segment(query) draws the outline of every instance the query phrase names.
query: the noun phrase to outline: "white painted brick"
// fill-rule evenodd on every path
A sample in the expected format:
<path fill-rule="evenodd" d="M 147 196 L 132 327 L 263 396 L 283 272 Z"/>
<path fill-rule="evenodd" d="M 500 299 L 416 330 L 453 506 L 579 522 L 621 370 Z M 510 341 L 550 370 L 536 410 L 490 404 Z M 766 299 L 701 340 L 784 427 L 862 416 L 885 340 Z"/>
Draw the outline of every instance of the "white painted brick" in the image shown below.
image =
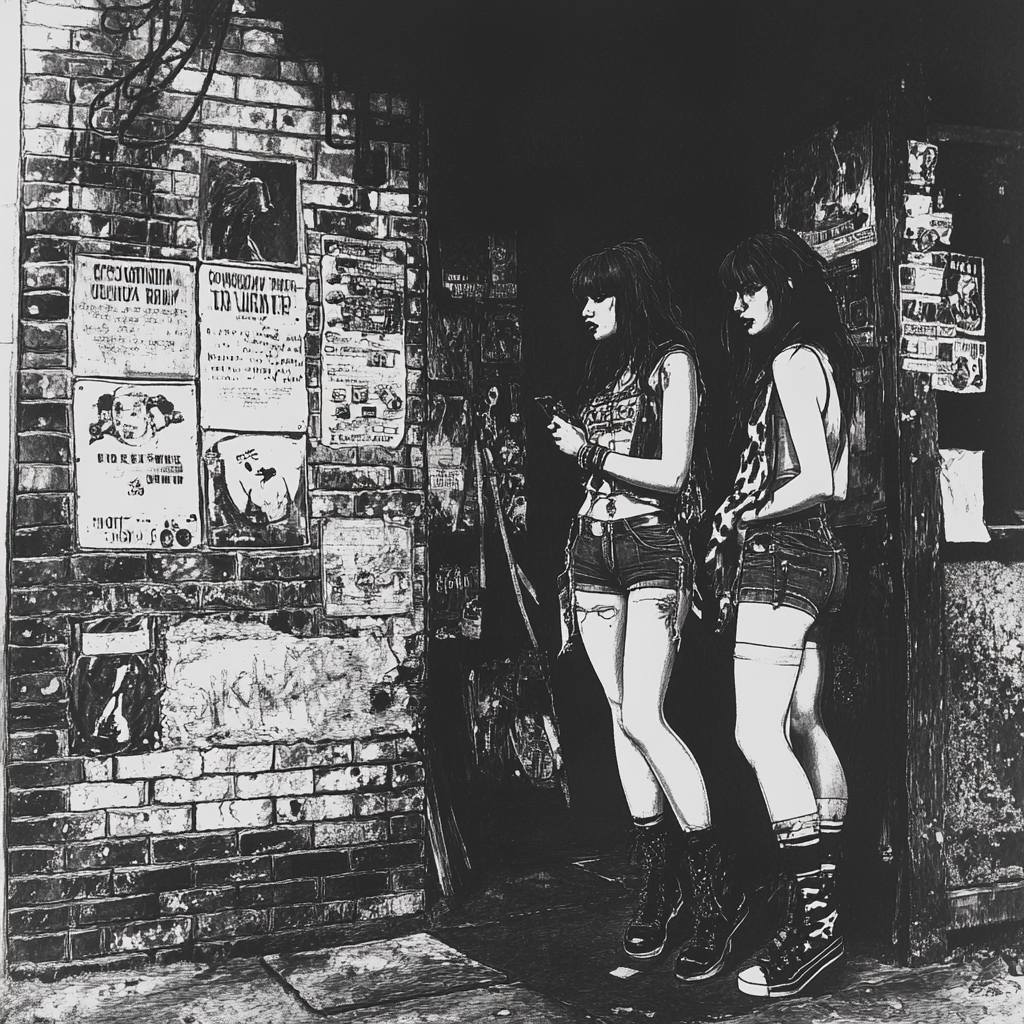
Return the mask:
<path fill-rule="evenodd" d="M 113 777 L 113 758 L 87 758 L 83 760 L 83 766 L 86 782 L 99 782 L 110 781 Z"/>
<path fill-rule="evenodd" d="M 322 821 L 329 819 L 344 819 L 353 817 L 353 800 L 351 796 L 338 794 L 339 795 L 306 796 L 275 799 L 276 814 L 278 822 Z"/>
<path fill-rule="evenodd" d="M 281 63 L 281 78 L 288 81 L 318 83 L 322 82 L 322 74 L 319 64 L 314 61 L 297 62 L 284 60 Z"/>
<path fill-rule="evenodd" d="M 320 746 L 307 743 L 288 744 L 278 743 L 275 748 L 274 768 L 278 770 L 284 770 L 307 767 L 324 767 L 351 763 L 353 759 L 351 742 L 337 742 Z"/>
<path fill-rule="evenodd" d="M 397 752 L 399 757 L 414 759 L 418 759 L 420 755 L 419 747 L 414 737 L 410 736 L 403 736 L 398 739 L 397 744 Z"/>
<path fill-rule="evenodd" d="M 202 773 L 202 757 L 198 751 L 188 750 L 169 750 L 143 754 L 119 756 L 115 758 L 114 774 L 117 779 L 127 779 L 136 778 L 151 779 L 163 777 L 198 778 Z"/>
<path fill-rule="evenodd" d="M 387 784 L 387 765 L 357 765 L 326 773 L 316 781 L 316 792 L 348 792 L 365 788 L 371 786 L 382 786 Z"/>
<path fill-rule="evenodd" d="M 206 72 L 186 68 L 178 73 L 173 84 L 174 90 L 193 95 L 198 93 L 206 78 Z M 211 79 L 207 95 L 220 98 L 233 98 L 235 91 L 235 80 L 233 76 L 215 73 Z"/>
<path fill-rule="evenodd" d="M 196 831 L 204 831 L 245 827 L 259 827 L 269 825 L 273 817 L 273 801 L 268 800 L 238 800 L 196 805 Z"/>
<path fill-rule="evenodd" d="M 86 6 L 56 6 L 48 2 L 35 2 L 31 1 L 23 4 L 23 20 L 26 25 L 35 25 L 56 28 L 99 28 L 99 12 Z"/>
<path fill-rule="evenodd" d="M 319 206 L 333 208 L 350 208 L 354 206 L 355 195 L 353 187 L 336 184 L 320 182 L 303 182 L 301 188 L 302 203 L 306 205 Z"/>
<path fill-rule="evenodd" d="M 228 800 L 234 796 L 234 778 L 230 775 L 212 777 L 205 777 L 193 780 L 179 779 L 159 779 L 154 784 L 154 798 L 157 803 L 175 803 L 208 802 Z"/>
<path fill-rule="evenodd" d="M 358 793 L 354 798 L 354 804 L 357 816 L 368 817 L 385 813 L 388 808 L 386 794 L 379 792 Z"/>
<path fill-rule="evenodd" d="M 379 761 L 394 762 L 397 758 L 395 741 L 356 741 L 354 759 L 361 763 Z"/>
<path fill-rule="evenodd" d="M 242 33 L 242 53 L 259 54 L 274 56 L 281 55 L 285 52 L 283 45 L 281 33 L 268 32 L 262 29 L 250 29 Z"/>
<path fill-rule="evenodd" d="M 25 154 L 39 155 L 67 156 L 71 153 L 72 137 L 71 129 L 53 128 L 30 128 L 22 131 L 24 150 Z"/>
<path fill-rule="evenodd" d="M 152 807 L 136 811 L 116 810 L 108 811 L 109 835 L 114 836 L 126 836 L 149 835 L 186 832 L 192 830 L 192 807 Z"/>
<path fill-rule="evenodd" d="M 420 891 L 411 892 L 375 897 L 365 897 L 357 900 L 357 920 L 373 920 L 407 915 L 416 913 L 424 909 L 424 893 Z"/>
<path fill-rule="evenodd" d="M 240 101 L 263 103 L 279 107 L 289 107 L 301 109 L 313 109 L 318 103 L 319 90 L 314 86 L 293 85 L 283 82 L 245 76 L 240 76 L 237 81 L 237 96 Z"/>
<path fill-rule="evenodd" d="M 214 748 L 203 752 L 203 765 L 205 774 L 234 773 L 256 773 L 271 770 L 273 763 L 274 749 L 272 744 L 248 745 L 247 746 Z"/>
<path fill-rule="evenodd" d="M 173 191 L 177 194 L 191 196 L 198 196 L 199 192 L 199 174 L 180 171 L 173 172 Z"/>
<path fill-rule="evenodd" d="M 239 152 L 272 155 L 285 155 L 313 159 L 315 152 L 315 140 L 302 137 L 291 137 L 274 134 L 260 134 L 253 132 L 238 130 L 235 134 L 235 147 Z"/>
<path fill-rule="evenodd" d="M 384 841 L 387 837 L 387 824 L 382 818 L 363 821 L 349 821 L 315 824 L 314 829 L 314 846 L 321 847 L 349 846 Z"/>
<path fill-rule="evenodd" d="M 278 131 L 287 134 L 318 136 L 323 133 L 323 116 L 322 112 L 315 110 L 308 111 L 291 108 L 277 108 L 275 126 Z"/>
<path fill-rule="evenodd" d="M 313 790 L 313 770 L 297 770 L 285 772 L 274 772 L 237 776 L 237 795 L 241 798 L 248 798 L 266 796 L 284 797 L 285 796 L 311 794 Z"/>
<path fill-rule="evenodd" d="M 71 29 L 52 28 L 27 24 L 22 26 L 22 47 L 26 50 L 59 51 L 67 51 L 71 49 Z"/>
<path fill-rule="evenodd" d="M 112 952 L 124 952 L 149 949 L 155 946 L 182 946 L 191 938 L 193 923 L 191 918 L 177 918 L 145 924 L 133 924 L 111 928 L 110 948 Z"/>
<path fill-rule="evenodd" d="M 107 817 L 105 811 L 97 811 L 92 813 L 76 815 L 74 819 L 74 836 L 76 840 L 100 839 L 107 836 Z M 65 822 L 61 829 L 62 835 L 66 837 L 70 831 L 70 822 Z"/>
<path fill-rule="evenodd" d="M 408 193 L 392 193 L 384 192 L 380 194 L 379 208 L 382 212 L 389 213 L 407 213 L 409 210 L 409 197 Z"/>
<path fill-rule="evenodd" d="M 202 120 L 205 125 L 224 125 L 262 130 L 271 130 L 274 125 L 275 107 L 265 105 L 212 101 L 203 103 Z"/>
<path fill-rule="evenodd" d="M 145 802 L 145 783 L 140 781 L 131 783 L 105 782 L 76 784 L 70 787 L 69 810 L 74 811 L 82 811 L 123 807 L 141 807 Z"/>

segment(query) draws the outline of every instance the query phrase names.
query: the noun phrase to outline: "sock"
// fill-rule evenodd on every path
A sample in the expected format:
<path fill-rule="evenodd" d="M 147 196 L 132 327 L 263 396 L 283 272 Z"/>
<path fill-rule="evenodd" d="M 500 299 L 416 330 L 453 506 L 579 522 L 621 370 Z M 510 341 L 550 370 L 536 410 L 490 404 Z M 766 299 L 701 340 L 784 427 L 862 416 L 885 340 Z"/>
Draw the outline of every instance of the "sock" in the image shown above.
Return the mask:
<path fill-rule="evenodd" d="M 820 819 L 820 852 L 822 873 L 833 876 L 838 868 L 841 856 L 841 834 L 845 816 L 846 800 L 832 799 L 828 800 L 818 799 L 818 804 Z"/>
<path fill-rule="evenodd" d="M 661 812 L 653 816 L 637 818 L 637 817 L 632 818 L 634 826 L 638 829 L 646 829 L 655 828 L 660 825 L 665 821 L 665 813 Z"/>
<path fill-rule="evenodd" d="M 816 816 L 775 823 L 774 828 L 787 871 L 800 888 L 816 888 L 820 879 L 822 867 L 820 838 L 818 822 Z"/>

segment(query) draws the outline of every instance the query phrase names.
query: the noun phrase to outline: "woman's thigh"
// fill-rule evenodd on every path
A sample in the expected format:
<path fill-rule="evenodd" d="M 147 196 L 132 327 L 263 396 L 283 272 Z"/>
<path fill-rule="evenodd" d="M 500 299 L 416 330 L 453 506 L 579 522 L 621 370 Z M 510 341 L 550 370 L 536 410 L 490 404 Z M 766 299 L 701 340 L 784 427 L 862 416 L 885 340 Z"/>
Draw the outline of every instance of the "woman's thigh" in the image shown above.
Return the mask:
<path fill-rule="evenodd" d="M 736 644 L 749 644 L 802 651 L 807 634 L 814 622 L 814 617 L 804 610 L 787 606 L 776 607 L 767 603 L 741 601 L 737 611 Z"/>
<path fill-rule="evenodd" d="M 623 669 L 623 704 L 655 705 L 660 709 L 671 674 L 677 651 L 675 635 L 677 617 L 685 617 L 688 604 L 680 608 L 680 600 L 687 602 L 675 588 L 645 587 L 629 591 L 628 600 Z"/>
<path fill-rule="evenodd" d="M 619 706 L 622 701 L 623 656 L 627 621 L 627 596 L 622 594 L 576 590 L 576 617 L 581 639 L 596 674 L 609 702 Z"/>

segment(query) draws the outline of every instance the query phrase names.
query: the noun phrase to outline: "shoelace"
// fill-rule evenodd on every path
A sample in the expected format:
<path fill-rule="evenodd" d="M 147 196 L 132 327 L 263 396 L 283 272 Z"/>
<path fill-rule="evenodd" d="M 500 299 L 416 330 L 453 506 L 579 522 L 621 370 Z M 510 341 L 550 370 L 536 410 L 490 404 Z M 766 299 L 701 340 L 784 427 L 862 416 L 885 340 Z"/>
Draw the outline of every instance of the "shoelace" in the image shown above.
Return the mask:
<path fill-rule="evenodd" d="M 634 834 L 630 855 L 631 861 L 639 852 L 642 869 L 642 879 L 637 909 L 630 922 L 631 925 L 645 925 L 660 918 L 665 904 L 665 894 L 664 885 L 654 880 L 663 876 L 667 855 L 665 836 L 641 839 L 638 829 Z M 651 893 L 652 882 L 655 887 L 655 896 Z"/>

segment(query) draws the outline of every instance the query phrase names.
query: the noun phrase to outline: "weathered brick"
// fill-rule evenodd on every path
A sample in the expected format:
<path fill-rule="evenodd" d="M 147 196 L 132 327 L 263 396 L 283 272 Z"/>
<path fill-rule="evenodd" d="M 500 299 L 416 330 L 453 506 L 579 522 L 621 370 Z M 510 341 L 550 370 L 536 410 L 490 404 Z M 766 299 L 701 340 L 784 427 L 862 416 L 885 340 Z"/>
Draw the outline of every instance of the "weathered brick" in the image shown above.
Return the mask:
<path fill-rule="evenodd" d="M 280 797 L 309 794 L 313 793 L 313 772 L 309 770 L 295 770 L 286 772 L 271 772 L 255 774 L 242 774 L 237 776 L 236 781 L 237 793 L 240 798 L 271 797 Z"/>
<path fill-rule="evenodd" d="M 119 841 L 110 840 L 85 844 L 70 844 L 67 849 L 66 864 L 68 870 L 79 871 L 91 869 L 138 866 L 148 864 L 148 840 L 135 840 Z"/>
<path fill-rule="evenodd" d="M 61 870 L 61 855 L 59 850 L 49 847 L 36 847 L 34 848 L 13 848 L 9 850 L 7 858 L 9 870 L 12 876 L 23 875 L 32 875 L 54 873 Z"/>
<path fill-rule="evenodd" d="M 67 811 L 68 799 L 67 791 L 63 789 L 37 789 L 35 790 L 10 790 L 8 796 L 8 805 L 11 818 L 36 817 L 56 814 Z"/>
<path fill-rule="evenodd" d="M 65 158 L 37 156 L 27 156 L 24 161 L 24 179 L 28 181 L 37 182 L 41 181 L 58 183 L 69 182 L 74 179 L 74 170 L 71 161 Z M 38 240 L 41 245 L 44 240 Z"/>
<path fill-rule="evenodd" d="M 252 909 L 242 909 L 218 913 L 198 914 L 196 921 L 197 938 L 220 938 L 247 935 L 265 934 L 269 929 L 269 912 Z"/>
<path fill-rule="evenodd" d="M 388 892 L 389 879 L 387 874 L 382 872 L 359 873 L 324 878 L 324 899 L 329 900 L 355 900 L 360 898 L 374 896 Z"/>
<path fill-rule="evenodd" d="M 101 812 L 89 814 L 78 814 L 56 815 L 36 820 L 19 819 L 10 823 L 8 831 L 8 841 L 13 846 L 53 845 L 69 842 L 100 838 L 105 835 L 105 816 Z"/>
<path fill-rule="evenodd" d="M 302 552 L 268 553 L 241 552 L 239 558 L 239 579 L 259 581 L 300 579 L 319 576 L 320 568 L 318 551 Z"/>
<path fill-rule="evenodd" d="M 284 906 L 273 909 L 271 917 L 271 930 L 276 931 L 311 928 L 319 924 L 322 913 L 320 906 L 316 904 L 308 903 L 301 905 Z"/>
<path fill-rule="evenodd" d="M 352 744 L 347 742 L 330 742 L 332 743 L 315 745 L 307 743 L 289 744 L 276 744 L 274 766 L 277 770 L 285 770 L 294 768 L 331 766 L 351 763 L 353 757 Z"/>
<path fill-rule="evenodd" d="M 40 963 L 66 960 L 68 956 L 66 934 L 62 932 L 58 934 L 41 935 L 30 937 L 14 937 L 10 939 L 8 952 L 12 962 L 29 962 Z"/>
<path fill-rule="evenodd" d="M 389 873 L 391 890 L 395 892 L 410 890 L 423 890 L 426 884 L 426 867 L 422 864 L 417 864 L 393 868 Z"/>
<path fill-rule="evenodd" d="M 263 78 L 274 78 L 278 75 L 279 62 L 271 57 L 226 52 L 222 52 L 218 62 L 218 70 L 228 75 L 245 75 Z"/>
<path fill-rule="evenodd" d="M 311 851 L 285 854 L 274 857 L 274 880 L 284 880 L 305 877 L 321 877 L 347 873 L 351 870 L 348 851 L 332 850 L 330 851 Z"/>
<path fill-rule="evenodd" d="M 35 909 L 15 911 L 10 914 L 9 921 L 9 930 L 12 935 L 31 935 L 39 933 L 54 932 L 69 928 L 71 923 L 71 909 L 68 905 Z"/>
<path fill-rule="evenodd" d="M 146 801 L 146 784 L 141 781 L 130 783 L 113 782 L 81 783 L 70 787 L 70 810 L 75 811 L 84 811 L 122 807 L 141 807 Z"/>
<path fill-rule="evenodd" d="M 198 861 L 234 857 L 238 854 L 236 833 L 226 834 L 208 834 L 200 835 L 192 834 L 169 838 L 152 840 L 153 862 L 189 861 Z"/>
<path fill-rule="evenodd" d="M 202 753 L 203 774 L 232 773 L 252 773 L 269 771 L 273 765 L 274 749 L 272 743 L 246 746 L 213 748 Z"/>
<path fill-rule="evenodd" d="M 73 930 L 69 933 L 70 951 L 71 960 L 83 960 L 102 956 L 108 949 L 108 938 L 106 933 L 103 929 L 96 928 L 85 930 Z"/>
<path fill-rule="evenodd" d="M 141 868 L 115 869 L 113 873 L 113 894 L 118 896 L 148 893 L 159 893 L 167 890 L 187 888 L 191 883 L 192 869 L 188 864 L 184 866 Z"/>
<path fill-rule="evenodd" d="M 318 847 L 339 846 L 353 846 L 372 843 L 380 843 L 386 840 L 388 835 L 387 822 L 381 819 L 372 820 L 323 823 L 314 826 L 314 845 Z"/>
<path fill-rule="evenodd" d="M 239 836 L 239 852 L 244 855 L 279 853 L 308 849 L 311 845 L 309 827 L 300 828 L 280 828 L 268 831 L 242 832 Z"/>
<path fill-rule="evenodd" d="M 274 128 L 274 107 L 262 104 L 250 103 L 219 102 L 214 100 L 208 100 L 203 103 L 202 120 L 204 124 L 236 126 L 268 131 Z"/>
<path fill-rule="evenodd" d="M 196 805 L 196 831 L 204 831 L 231 828 L 248 828 L 269 825 L 273 818 L 273 804 L 271 800 L 237 800 L 214 803 L 202 803 Z"/>
<path fill-rule="evenodd" d="M 284 798 L 279 798 L 274 802 L 278 822 L 288 822 L 319 821 L 350 818 L 353 814 L 353 798 L 346 794 Z"/>
<path fill-rule="evenodd" d="M 389 819 L 388 828 L 390 838 L 394 841 L 399 841 L 421 837 L 424 830 L 424 823 L 423 816 L 419 814 L 394 815 Z"/>
<path fill-rule="evenodd" d="M 397 759 L 396 740 L 356 740 L 354 758 L 358 763 L 383 762 L 393 762 Z"/>
<path fill-rule="evenodd" d="M 235 555 L 197 552 L 170 553 L 152 552 L 148 556 L 148 575 L 154 580 L 160 582 L 186 580 L 219 580 L 233 578 L 235 569 Z"/>
<path fill-rule="evenodd" d="M 111 836 L 131 836 L 163 834 L 190 831 L 192 827 L 192 807 L 151 807 L 135 811 L 123 810 L 108 810 L 108 831 Z"/>
<path fill-rule="evenodd" d="M 103 553 L 74 555 L 70 561 L 74 578 L 99 582 L 117 583 L 144 579 L 146 574 L 146 554 L 109 554 Z"/>
<path fill-rule="evenodd" d="M 19 434 L 18 439 L 17 456 L 19 461 L 25 463 L 47 463 L 67 466 L 70 462 L 70 438 L 66 435 L 44 434 Z"/>
<path fill-rule="evenodd" d="M 141 924 L 134 924 L 112 927 L 109 932 L 110 940 L 110 949 L 115 952 L 151 949 L 160 946 L 180 946 L 192 939 L 193 922 L 190 918 L 182 917 Z"/>
<path fill-rule="evenodd" d="M 393 895 L 365 898 L 357 901 L 357 920 L 373 920 L 411 915 L 422 912 L 425 905 L 425 895 L 421 892 L 410 892 Z"/>
<path fill-rule="evenodd" d="M 69 156 L 72 150 L 73 134 L 69 128 L 40 127 L 22 129 L 23 153 L 41 156 Z M 67 229 L 75 222 L 68 218 L 61 220 L 49 220 L 35 217 L 30 214 L 25 217 L 26 228 L 31 232 L 73 235 L 74 231 Z M 59 225 L 63 229 L 52 230 Z"/>
<path fill-rule="evenodd" d="M 81 761 L 77 759 L 60 759 L 46 762 L 30 763 L 13 763 L 8 766 L 8 775 L 9 783 L 12 787 L 21 789 L 42 788 L 80 783 L 84 777 Z"/>
<path fill-rule="evenodd" d="M 67 185 L 55 183 L 26 183 L 22 188 L 22 196 L 23 204 L 26 209 L 68 209 L 71 204 L 71 190 Z M 26 286 L 35 289 L 49 287 L 43 283 L 29 283 L 29 279 L 26 274 Z M 67 288 L 66 278 L 62 287 Z"/>
<path fill-rule="evenodd" d="M 11 878 L 9 882 L 9 905 L 13 908 L 29 908 L 48 903 L 59 903 L 97 898 L 110 895 L 110 871 L 77 874 L 69 873 L 28 877 Z"/>
<path fill-rule="evenodd" d="M 412 785 L 423 784 L 425 776 L 422 763 L 414 762 L 406 762 L 392 765 L 392 782 L 395 789 L 400 789 Z"/>
<path fill-rule="evenodd" d="M 68 434 L 70 427 L 69 407 L 66 403 L 47 402 L 23 403 L 18 411 L 19 431 L 50 431 Z"/>
<path fill-rule="evenodd" d="M 169 750 L 151 753 L 119 756 L 114 759 L 114 774 L 117 779 L 150 779 L 164 777 L 170 777 L 194 779 L 202 774 L 202 754 L 197 750 Z"/>
<path fill-rule="evenodd" d="M 74 907 L 78 926 L 100 925 L 119 922 L 147 920 L 157 917 L 160 911 L 159 900 L 155 893 L 145 895 L 95 901 L 83 902 Z"/>
<path fill-rule="evenodd" d="M 317 772 L 316 783 L 316 792 L 346 792 L 384 786 L 387 784 L 387 774 L 388 770 L 386 765 L 353 765 L 343 768 L 325 772 Z"/>
<path fill-rule="evenodd" d="M 133 613 L 161 611 L 165 612 L 176 611 L 188 612 L 193 611 L 200 605 L 201 591 L 198 584 L 185 583 L 180 585 L 136 584 L 116 588 L 116 607 L 110 610 L 120 613 L 125 612 Z"/>
<path fill-rule="evenodd" d="M 71 500 L 69 494 L 53 493 L 20 493 L 15 497 L 14 524 L 19 527 L 39 525 L 63 525 L 71 523 Z M 52 469 L 62 469 L 65 467 L 48 467 Z"/>
<path fill-rule="evenodd" d="M 12 702 L 8 722 L 10 728 L 20 731 L 29 731 L 49 729 L 67 729 L 68 725 L 66 700 L 62 699 L 55 702 L 48 702 L 44 704 Z M 18 683 L 27 677 L 17 677 Z"/>
<path fill-rule="evenodd" d="M 268 855 L 243 859 L 199 864 L 195 866 L 195 882 L 199 885 L 213 886 L 227 883 L 241 885 L 271 881 L 273 876 L 272 860 Z"/>
<path fill-rule="evenodd" d="M 356 817 L 373 817 L 386 812 L 389 793 L 379 792 L 361 792 L 353 795 L 353 809 Z"/>
<path fill-rule="evenodd" d="M 193 780 L 168 778 L 156 780 L 154 784 L 154 800 L 158 803 L 179 803 L 222 801 L 234 796 L 234 778 L 228 774 L 214 777 L 202 777 Z"/>
<path fill-rule="evenodd" d="M 188 889 L 161 893 L 159 897 L 160 910 L 162 915 L 191 914 L 230 909 L 237 905 L 237 889 L 233 886 L 216 886 Z"/>
<path fill-rule="evenodd" d="M 43 732 L 17 733 L 10 735 L 8 743 L 8 758 L 11 762 L 51 760 L 59 757 L 66 752 L 63 748 L 66 746 L 56 732 Z"/>
<path fill-rule="evenodd" d="M 348 467 L 332 465 L 319 467 L 316 474 L 318 487 L 325 490 L 355 490 L 380 489 L 390 487 L 392 483 L 392 469 L 387 466 L 366 466 Z"/>
<path fill-rule="evenodd" d="M 39 672 L 60 672 L 66 669 L 68 661 L 68 654 L 66 646 L 49 645 L 31 646 L 26 647 L 12 645 L 8 646 L 8 663 L 12 674 Z"/>
<path fill-rule="evenodd" d="M 321 147 L 317 155 L 316 170 L 317 177 L 324 180 L 350 183 L 354 181 L 354 150 L 350 149 L 331 150 L 326 147 Z"/>
<path fill-rule="evenodd" d="M 99 614 L 108 611 L 109 593 L 99 586 L 73 586 L 53 586 L 38 590 L 15 592 L 11 598 L 11 614 L 19 616 L 33 616 L 42 614 L 75 613 Z M 17 530 L 15 536 L 15 553 L 17 558 L 27 558 L 58 551 L 69 544 L 70 538 L 65 538 L 57 532 L 61 528 L 41 528 L 34 531 L 25 531 L 28 536 L 20 539 Z"/>
<path fill-rule="evenodd" d="M 17 488 L 20 493 L 54 492 L 71 491 L 71 472 L 69 466 L 44 464 L 23 464 L 18 467 Z M 69 511 L 68 520 L 70 519 L 70 494 L 62 495 L 62 497 Z M 62 526 L 67 520 L 62 519 L 58 521 Z"/>
<path fill-rule="evenodd" d="M 83 758 L 83 768 L 86 782 L 92 783 L 101 782 L 110 782 L 113 777 L 113 759 L 108 757 Z"/>
<path fill-rule="evenodd" d="M 299 607 L 309 608 L 319 606 L 322 602 L 322 583 L 320 578 L 301 581 L 282 582 L 279 587 L 279 600 L 280 606 L 286 608 Z"/>
<path fill-rule="evenodd" d="M 22 7 L 25 25 L 45 26 L 54 29 L 92 28 L 98 25 L 100 15 L 98 10 L 89 3 L 73 6 L 37 0 L 28 0 Z"/>
<path fill-rule="evenodd" d="M 322 904 L 322 918 L 325 925 L 334 925 L 355 922 L 356 906 L 355 901 L 330 901 Z"/>
<path fill-rule="evenodd" d="M 278 588 L 274 583 L 268 582 L 256 585 L 250 582 L 236 583 L 210 584 L 202 586 L 202 605 L 205 610 L 229 609 L 264 610 L 278 606 Z"/>

